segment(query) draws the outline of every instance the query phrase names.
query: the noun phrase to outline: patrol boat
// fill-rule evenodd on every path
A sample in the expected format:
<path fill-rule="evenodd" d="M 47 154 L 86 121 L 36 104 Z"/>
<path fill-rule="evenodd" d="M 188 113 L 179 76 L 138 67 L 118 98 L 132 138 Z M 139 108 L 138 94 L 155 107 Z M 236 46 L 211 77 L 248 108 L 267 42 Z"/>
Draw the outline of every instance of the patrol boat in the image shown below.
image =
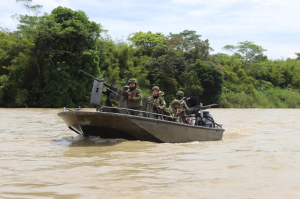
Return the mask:
<path fill-rule="evenodd" d="M 154 106 L 147 97 L 142 100 L 143 104 L 143 108 L 142 111 L 125 108 L 119 108 L 108 106 L 101 106 L 100 104 L 101 98 L 103 93 L 107 95 L 108 100 L 113 99 L 111 100 L 121 101 L 125 98 L 127 93 L 115 87 L 104 82 L 104 78 L 98 79 L 83 71 L 80 71 L 94 79 L 91 98 L 91 102 L 98 105 L 95 111 L 84 111 L 80 108 L 72 109 L 63 108 L 63 112 L 58 113 L 58 116 L 61 117 L 68 127 L 68 128 L 77 133 L 84 136 L 98 136 L 102 138 L 135 140 L 156 142 L 159 143 L 177 143 L 197 141 L 208 141 L 221 140 L 223 135 L 224 130 L 221 125 L 216 123 L 208 111 L 203 111 L 217 104 L 205 106 L 199 105 L 188 109 L 187 114 L 186 123 L 180 123 L 176 122 L 177 118 L 161 114 L 154 112 Z M 133 111 L 139 112 L 139 116 L 129 114 Z M 107 92 L 102 92 L 105 85 Z"/>

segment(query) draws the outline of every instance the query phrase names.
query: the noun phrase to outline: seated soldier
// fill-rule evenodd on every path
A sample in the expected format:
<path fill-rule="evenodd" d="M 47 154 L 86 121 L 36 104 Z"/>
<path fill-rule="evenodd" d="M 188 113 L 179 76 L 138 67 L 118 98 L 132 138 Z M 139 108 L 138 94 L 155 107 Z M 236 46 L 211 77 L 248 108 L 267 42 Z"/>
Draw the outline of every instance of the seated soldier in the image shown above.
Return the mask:
<path fill-rule="evenodd" d="M 173 100 L 171 104 L 170 105 L 170 116 L 175 117 L 177 117 L 177 120 L 175 121 L 183 123 L 184 119 L 183 121 L 183 110 L 179 108 L 180 106 L 180 101 L 178 100 Z"/>
<path fill-rule="evenodd" d="M 170 107 L 172 103 L 177 100 L 181 103 L 180 104 L 179 108 L 183 111 L 181 115 L 182 121 L 180 122 L 183 122 L 183 124 L 186 118 L 186 112 L 185 112 L 188 108 L 187 104 L 186 103 L 183 98 L 184 96 L 184 92 L 180 91 L 179 90 L 176 94 L 176 99 L 173 100 L 170 105 Z"/>

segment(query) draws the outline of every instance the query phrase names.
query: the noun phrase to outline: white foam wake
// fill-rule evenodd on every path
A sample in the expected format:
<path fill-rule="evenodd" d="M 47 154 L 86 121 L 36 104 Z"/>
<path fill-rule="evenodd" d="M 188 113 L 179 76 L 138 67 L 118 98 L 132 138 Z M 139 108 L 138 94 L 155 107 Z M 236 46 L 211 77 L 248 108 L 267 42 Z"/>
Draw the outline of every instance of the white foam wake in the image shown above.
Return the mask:
<path fill-rule="evenodd" d="M 126 139 L 105 139 L 98 137 L 94 136 L 84 137 L 81 135 L 77 135 L 75 136 L 71 136 L 63 137 L 58 139 L 54 139 L 52 143 L 53 145 L 60 146 L 69 146 L 73 144 L 73 143 L 77 143 L 81 141 L 86 142 L 91 142 L 95 144 L 107 143 L 108 142 L 113 143 L 121 141 L 123 141 Z"/>

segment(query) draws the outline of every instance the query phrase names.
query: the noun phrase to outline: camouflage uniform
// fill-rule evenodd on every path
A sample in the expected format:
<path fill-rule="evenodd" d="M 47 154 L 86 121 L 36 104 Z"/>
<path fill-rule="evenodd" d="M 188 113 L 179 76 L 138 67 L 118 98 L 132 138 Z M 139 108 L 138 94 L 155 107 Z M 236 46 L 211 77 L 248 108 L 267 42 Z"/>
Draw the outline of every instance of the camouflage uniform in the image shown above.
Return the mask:
<path fill-rule="evenodd" d="M 181 116 L 183 114 L 179 113 L 179 107 L 177 108 L 174 107 L 174 104 L 180 104 L 179 100 L 173 100 L 172 103 L 171 103 L 169 108 L 170 112 L 170 116 L 173 117 L 177 117 L 176 123 L 177 122 L 181 122 L 182 119 Z"/>
<path fill-rule="evenodd" d="M 174 101 L 175 102 L 177 100 L 181 103 L 180 104 L 178 108 L 178 109 L 182 109 L 184 111 L 180 113 L 181 122 L 183 122 L 184 124 L 186 117 L 186 111 L 188 108 L 187 104 L 186 103 L 182 98 L 182 96 L 183 98 L 184 94 L 182 91 L 178 91 L 176 94 L 176 96 L 177 98 L 181 98 L 180 101 L 179 99 L 174 99 L 170 104 L 170 110 Z"/>
<path fill-rule="evenodd" d="M 160 110 L 159 108 L 158 111 L 159 114 L 164 114 L 164 111 L 166 107 L 166 105 L 165 101 L 161 95 L 160 97 L 160 93 L 158 93 L 158 96 L 154 96 L 150 97 L 149 102 L 153 104 L 152 109 L 154 109 L 154 105 L 156 105 L 158 109 L 159 106 L 160 106 Z M 155 86 L 152 88 L 152 92 L 153 90 L 157 90 L 159 92 L 159 87 Z"/>
<path fill-rule="evenodd" d="M 180 105 L 179 108 L 183 110 L 186 110 L 188 107 L 186 103 L 182 98 L 181 100 L 178 101 L 180 101 Z M 175 99 L 171 102 L 170 107 L 172 103 L 176 100 L 178 99 Z"/>
<path fill-rule="evenodd" d="M 149 100 L 150 100 L 150 103 L 153 103 L 153 109 L 154 107 L 154 103 L 157 107 L 160 106 L 159 113 L 162 114 L 163 114 L 166 107 L 166 104 L 164 99 L 160 96 L 159 96 L 155 99 L 153 95 Z"/>
<path fill-rule="evenodd" d="M 129 88 L 131 89 L 127 92 L 132 94 L 131 97 L 131 99 L 127 99 L 127 107 L 128 109 L 141 110 L 142 106 L 142 99 L 143 97 L 142 92 L 137 85 L 137 81 L 135 79 L 131 79 L 127 82 L 130 84 L 132 82 L 134 82 L 136 86 L 133 88 Z M 136 115 L 141 116 L 141 113 L 133 111 L 130 111 L 131 116 L 132 115 Z"/>

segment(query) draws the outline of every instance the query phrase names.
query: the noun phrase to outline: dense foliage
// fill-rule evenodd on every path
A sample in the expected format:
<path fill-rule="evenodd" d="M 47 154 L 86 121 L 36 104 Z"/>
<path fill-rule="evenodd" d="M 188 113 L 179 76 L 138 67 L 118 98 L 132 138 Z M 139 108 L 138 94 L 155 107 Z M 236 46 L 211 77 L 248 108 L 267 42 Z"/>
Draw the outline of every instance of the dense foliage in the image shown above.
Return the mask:
<path fill-rule="evenodd" d="M 211 54 L 213 51 L 208 40 L 203 40 L 195 31 L 185 30 L 179 33 L 166 35 L 159 33 L 145 32 L 137 32 L 130 35 L 127 41 L 114 41 L 101 29 L 101 25 L 90 21 L 83 11 L 76 11 L 66 8 L 58 7 L 49 14 L 37 15 L 38 6 L 29 6 L 28 1 L 24 0 L 27 4 L 27 9 L 36 11 L 34 16 L 28 15 L 18 15 L 19 22 L 18 31 L 11 32 L 2 28 L 0 32 L 0 107 L 61 107 L 90 106 L 89 99 L 92 84 L 92 80 L 80 73 L 79 68 L 98 77 L 105 77 L 107 82 L 119 87 L 126 85 L 129 78 L 133 77 L 137 79 L 140 86 L 144 92 L 144 96 L 150 95 L 149 89 L 156 84 L 165 94 L 166 101 L 170 102 L 178 90 L 184 91 L 187 97 L 197 95 L 203 104 L 214 103 L 219 103 L 219 107 L 300 107 L 300 69 L 299 54 L 297 59 L 277 60 L 269 60 L 263 53 L 265 49 L 249 41 L 241 42 L 236 46 L 228 45 L 223 48 L 232 51 L 234 55 L 218 54 Z"/>

